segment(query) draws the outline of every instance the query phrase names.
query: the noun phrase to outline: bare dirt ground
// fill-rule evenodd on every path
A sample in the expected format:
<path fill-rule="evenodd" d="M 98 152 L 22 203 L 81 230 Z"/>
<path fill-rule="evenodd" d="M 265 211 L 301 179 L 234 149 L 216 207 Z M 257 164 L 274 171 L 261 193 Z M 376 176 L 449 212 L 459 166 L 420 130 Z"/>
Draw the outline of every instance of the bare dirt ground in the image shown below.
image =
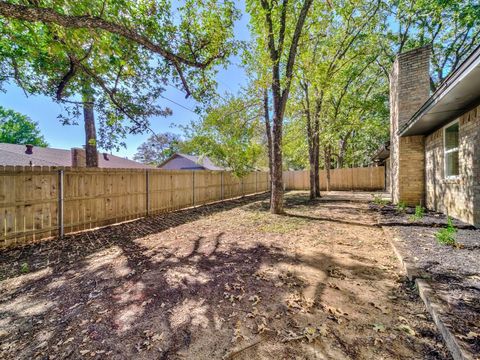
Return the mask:
<path fill-rule="evenodd" d="M 304 192 L 287 194 L 286 215 L 271 215 L 264 195 L 149 218 L 30 246 L 23 249 L 0 252 L 0 359 L 77 359 L 223 359 L 443 359 L 449 356 L 433 324 L 416 293 L 399 269 L 397 261 L 368 204 L 338 200 L 309 202 Z"/>

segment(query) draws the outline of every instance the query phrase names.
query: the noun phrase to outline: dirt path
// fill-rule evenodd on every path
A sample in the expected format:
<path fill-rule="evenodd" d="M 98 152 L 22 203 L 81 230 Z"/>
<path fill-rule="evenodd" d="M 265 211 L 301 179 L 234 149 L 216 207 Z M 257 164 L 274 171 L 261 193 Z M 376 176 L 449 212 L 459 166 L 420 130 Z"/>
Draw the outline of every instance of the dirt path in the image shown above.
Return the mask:
<path fill-rule="evenodd" d="M 0 358 L 175 359 L 367 359 L 442 359 L 448 356 L 439 336 L 413 289 L 405 282 L 391 249 L 367 204 L 342 201 L 309 203 L 304 193 L 290 193 L 287 198 L 287 216 L 273 216 L 268 213 L 265 198 L 243 200 L 165 215 L 69 237 L 64 240 L 34 245 L 23 250 L 0 252 L 0 268 L 3 279 L 0 284 Z"/>

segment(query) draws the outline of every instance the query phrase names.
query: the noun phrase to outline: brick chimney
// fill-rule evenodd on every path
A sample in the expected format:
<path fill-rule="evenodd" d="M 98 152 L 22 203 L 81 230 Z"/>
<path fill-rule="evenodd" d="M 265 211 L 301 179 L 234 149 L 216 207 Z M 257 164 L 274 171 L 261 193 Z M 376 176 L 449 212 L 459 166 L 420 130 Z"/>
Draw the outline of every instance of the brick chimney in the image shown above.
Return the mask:
<path fill-rule="evenodd" d="M 86 154 L 85 149 L 81 148 L 72 148 L 71 151 L 71 161 L 72 167 L 86 167 Z"/>
<path fill-rule="evenodd" d="M 428 99 L 430 95 L 430 76 L 429 72 L 431 47 L 426 46 L 398 55 L 394 63 L 390 79 L 390 131 L 391 149 L 390 153 L 392 197 L 394 203 L 404 202 L 410 206 L 424 204 L 425 192 L 425 141 L 424 136 L 417 136 L 399 137 L 397 133 L 400 128 L 405 125 Z"/>
<path fill-rule="evenodd" d="M 29 155 L 33 154 L 33 149 L 34 145 L 30 144 L 26 144 L 26 148 L 25 153 Z"/>

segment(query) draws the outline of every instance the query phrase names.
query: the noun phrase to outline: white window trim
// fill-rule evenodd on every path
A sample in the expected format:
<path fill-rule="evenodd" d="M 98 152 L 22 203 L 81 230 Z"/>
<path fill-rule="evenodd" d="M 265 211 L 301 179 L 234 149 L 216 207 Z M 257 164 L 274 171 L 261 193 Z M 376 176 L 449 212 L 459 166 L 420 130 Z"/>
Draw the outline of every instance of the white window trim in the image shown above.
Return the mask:
<path fill-rule="evenodd" d="M 443 151 L 444 155 L 443 159 L 444 165 L 444 178 L 447 180 L 456 180 L 460 178 L 460 174 L 447 176 L 447 154 L 455 152 L 458 152 L 459 156 L 460 146 L 460 125 L 459 128 L 459 143 L 458 147 L 451 149 L 447 150 L 446 147 L 446 129 L 457 123 L 459 123 L 459 119 L 457 119 L 453 121 L 444 126 L 442 130 L 443 134 Z M 459 157 L 459 162 L 460 160 L 460 155 Z"/>

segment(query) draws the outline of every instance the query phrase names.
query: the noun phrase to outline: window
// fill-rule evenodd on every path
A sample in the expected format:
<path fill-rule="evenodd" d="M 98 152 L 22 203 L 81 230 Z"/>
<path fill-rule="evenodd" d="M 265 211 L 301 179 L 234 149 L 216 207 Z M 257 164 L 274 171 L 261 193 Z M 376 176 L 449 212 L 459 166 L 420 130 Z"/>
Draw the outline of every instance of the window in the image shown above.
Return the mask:
<path fill-rule="evenodd" d="M 445 170 L 445 178 L 454 178 L 459 176 L 459 125 L 458 121 L 444 128 L 444 132 Z"/>

